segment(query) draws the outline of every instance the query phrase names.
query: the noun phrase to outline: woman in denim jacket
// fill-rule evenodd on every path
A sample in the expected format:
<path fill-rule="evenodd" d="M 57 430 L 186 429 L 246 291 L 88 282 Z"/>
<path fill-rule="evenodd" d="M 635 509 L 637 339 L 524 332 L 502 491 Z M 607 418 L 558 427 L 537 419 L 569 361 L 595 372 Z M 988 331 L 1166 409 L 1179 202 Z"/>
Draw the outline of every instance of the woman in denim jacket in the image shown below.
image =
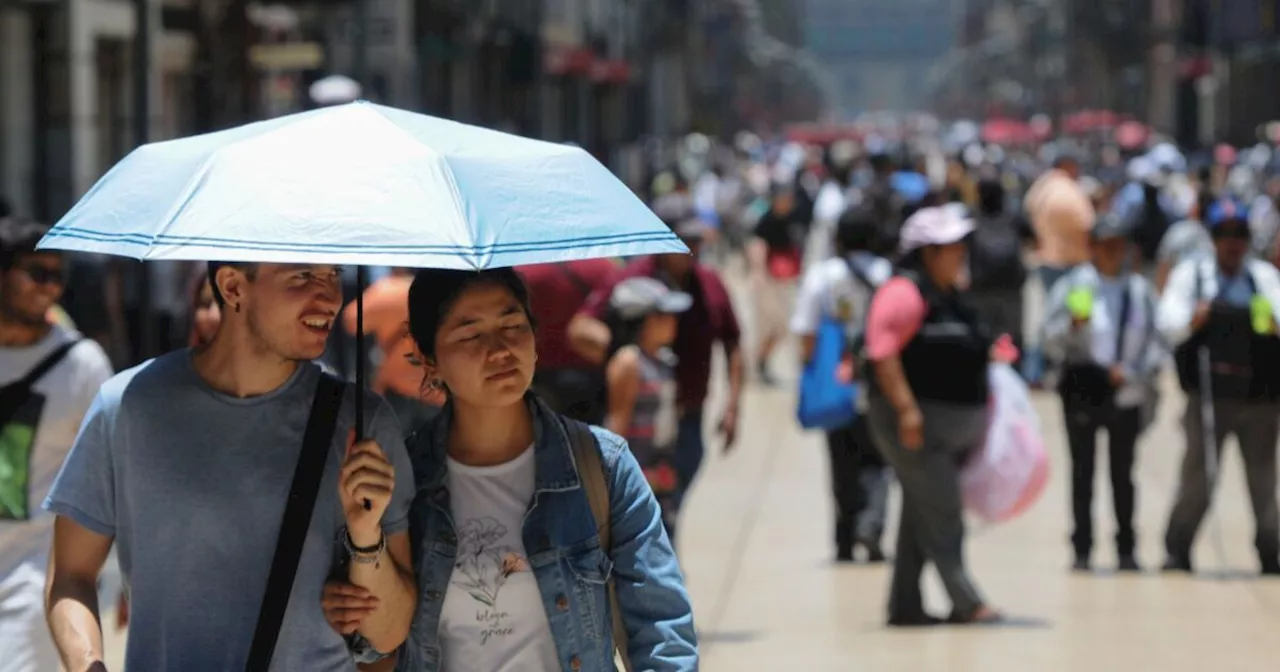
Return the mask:
<path fill-rule="evenodd" d="M 413 672 L 614 670 L 615 648 L 607 583 L 614 581 L 627 638 L 625 657 L 633 670 L 697 670 L 698 657 L 691 605 L 654 496 L 625 441 L 611 433 L 592 426 L 609 492 L 612 547 L 603 549 L 564 420 L 528 392 L 537 360 L 527 289 L 510 268 L 476 272 L 427 269 L 417 273 L 409 293 L 409 328 L 427 374 L 427 385 L 446 391 L 449 401 L 441 415 L 408 440 L 417 487 L 410 528 L 418 590 L 416 615 L 395 669 Z M 363 613 L 361 588 L 333 585 L 326 592 L 326 611 L 336 629 L 354 633 Z M 362 669 L 392 669 L 386 658 Z M 369 661 L 371 652 L 357 648 L 357 659 Z"/>

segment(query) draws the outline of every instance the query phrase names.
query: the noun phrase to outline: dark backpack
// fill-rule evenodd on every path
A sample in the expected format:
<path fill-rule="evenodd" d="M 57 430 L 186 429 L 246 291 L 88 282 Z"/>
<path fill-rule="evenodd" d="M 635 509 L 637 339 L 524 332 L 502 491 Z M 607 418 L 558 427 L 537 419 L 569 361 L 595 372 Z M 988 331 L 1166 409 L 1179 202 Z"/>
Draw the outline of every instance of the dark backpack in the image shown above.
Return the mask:
<path fill-rule="evenodd" d="M 1027 278 L 1027 272 L 1022 260 L 1022 239 L 1013 216 L 979 217 L 969 243 L 971 288 L 975 291 L 994 290 L 1010 290 L 1020 288 Z"/>
<path fill-rule="evenodd" d="M 1154 260 L 1158 250 L 1159 244 L 1172 224 L 1170 218 L 1160 203 L 1158 190 L 1148 185 L 1144 185 L 1144 197 L 1137 228 L 1134 236 L 1144 260 L 1149 262 Z"/>

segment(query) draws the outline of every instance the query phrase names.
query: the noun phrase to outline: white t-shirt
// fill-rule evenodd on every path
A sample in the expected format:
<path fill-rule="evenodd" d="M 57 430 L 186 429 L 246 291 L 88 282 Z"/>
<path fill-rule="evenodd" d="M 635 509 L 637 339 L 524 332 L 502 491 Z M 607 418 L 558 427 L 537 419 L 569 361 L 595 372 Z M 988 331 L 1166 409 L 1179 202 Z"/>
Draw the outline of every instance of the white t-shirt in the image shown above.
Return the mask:
<path fill-rule="evenodd" d="M 493 467 L 472 467 L 448 459 L 448 482 L 453 518 L 457 526 L 458 558 L 445 594 L 439 630 L 444 672 L 483 670 L 490 672 L 554 672 L 561 668 L 539 588 L 522 543 L 522 524 L 535 490 L 535 451 L 532 446 L 515 459 Z"/>
<path fill-rule="evenodd" d="M 100 387 L 113 373 L 104 350 L 93 340 L 83 340 L 72 348 L 61 361 L 33 385 L 31 398 L 11 421 L 0 430 L 0 582 L 21 565 L 31 565 L 43 574 L 46 563 L 53 519 L 41 506 L 76 437 L 84 417 Z M 65 343 L 82 338 L 78 333 L 55 326 L 47 336 L 30 347 L 0 347 L 0 388 L 21 379 L 49 354 Z M 34 438 L 29 430 L 35 426 Z"/>
<path fill-rule="evenodd" d="M 801 284 L 789 326 L 792 333 L 799 335 L 812 335 L 816 333 L 824 315 L 834 316 L 846 322 L 862 318 L 866 313 L 873 292 L 862 283 L 853 277 L 849 264 L 853 263 L 872 284 L 878 286 L 890 278 L 893 271 L 892 266 L 888 261 L 870 254 L 861 252 L 853 254 L 850 259 L 835 257 L 826 260 L 808 270 Z"/>

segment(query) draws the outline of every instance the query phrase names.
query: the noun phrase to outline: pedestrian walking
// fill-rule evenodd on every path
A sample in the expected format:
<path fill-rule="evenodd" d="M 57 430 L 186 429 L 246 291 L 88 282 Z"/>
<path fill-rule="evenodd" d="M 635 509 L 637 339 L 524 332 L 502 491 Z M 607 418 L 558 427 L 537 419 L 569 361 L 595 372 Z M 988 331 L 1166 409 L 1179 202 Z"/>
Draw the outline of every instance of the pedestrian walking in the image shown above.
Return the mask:
<path fill-rule="evenodd" d="M 1154 382 L 1166 355 L 1155 326 L 1155 292 L 1143 275 L 1125 267 L 1132 250 L 1132 225 L 1116 216 L 1106 215 L 1092 229 L 1092 260 L 1068 273 L 1054 285 L 1048 299 L 1041 341 L 1047 358 L 1056 370 L 1072 465 L 1072 493 L 1074 570 L 1088 571 L 1093 547 L 1092 509 L 1098 432 L 1106 430 L 1109 470 L 1116 523 L 1116 547 L 1120 571 L 1139 571 L 1134 524 L 1137 496 L 1132 474 L 1138 437 L 1154 391 Z"/>
<path fill-rule="evenodd" d="M 805 363 L 812 362 L 819 328 L 825 316 L 845 325 L 846 345 L 851 354 L 861 340 L 869 305 L 874 291 L 893 275 L 892 264 L 871 252 L 880 232 L 880 220 L 872 203 L 849 209 L 839 220 L 834 233 L 835 256 L 812 266 L 804 277 L 790 323 L 790 331 L 800 338 L 801 356 Z M 855 547 L 862 547 L 869 562 L 883 562 L 885 558 L 880 542 L 884 530 L 891 473 L 873 444 L 865 417 L 855 416 L 851 423 L 825 432 L 830 461 L 831 483 L 835 506 L 834 538 L 837 562 L 853 561 Z M 839 371 L 827 371 L 834 378 Z M 849 376 L 860 375 L 850 370 Z"/>
<path fill-rule="evenodd" d="M 669 538 L 674 539 L 682 495 L 675 467 L 675 453 L 678 436 L 678 410 L 676 398 L 675 357 L 671 351 L 678 329 L 678 317 L 692 306 L 692 297 L 686 293 L 675 291 L 654 278 L 634 277 L 623 281 L 615 287 L 610 299 L 611 308 L 621 321 L 607 369 L 609 408 L 604 427 L 625 438 L 662 509 L 663 522 Z"/>
<path fill-rule="evenodd" d="M 0 218 L 0 615 L 0 650 L 3 654 L 3 670 L 15 672 L 45 672 L 59 669 L 60 662 L 46 623 L 43 597 L 54 518 L 38 508 L 66 457 L 99 386 L 113 374 L 108 358 L 99 344 L 47 319 L 65 284 L 64 254 L 34 249 L 49 227 L 19 217 Z"/>
<path fill-rule="evenodd" d="M 1212 256 L 1188 258 L 1173 269 L 1158 308 L 1157 323 L 1167 342 L 1175 346 L 1175 361 L 1180 383 L 1188 398 L 1183 420 L 1187 443 L 1176 498 L 1166 531 L 1166 571 L 1192 571 L 1192 546 L 1210 502 L 1225 437 L 1234 434 L 1240 449 L 1256 523 L 1255 544 L 1263 574 L 1280 576 L 1280 511 L 1277 507 L 1277 440 L 1280 436 L 1280 340 L 1277 336 L 1277 310 L 1280 306 L 1280 272 L 1268 262 L 1248 257 L 1251 234 L 1245 205 L 1227 197 L 1212 204 L 1205 217 L 1216 250 Z"/>
<path fill-rule="evenodd" d="M 770 359 L 777 345 L 786 334 L 787 318 L 792 310 L 797 283 L 802 271 L 804 242 L 810 223 L 798 200 L 797 189 L 788 183 L 774 184 L 769 208 L 756 224 L 753 233 L 755 240 L 747 246 L 748 268 L 755 308 L 757 344 L 754 363 L 759 380 L 768 386 L 777 383 L 770 369 Z"/>
<path fill-rule="evenodd" d="M 590 361 L 605 363 L 614 336 L 608 324 L 609 300 L 615 285 L 631 277 L 651 277 L 661 280 L 674 289 L 687 293 L 694 299 L 690 309 L 680 314 L 672 350 L 676 357 L 677 399 L 680 419 L 675 459 L 681 494 L 689 491 L 701 466 L 705 452 L 704 413 L 718 411 L 707 408 L 714 348 L 718 345 L 725 355 L 727 384 L 724 405 L 719 411 L 716 426 L 726 452 L 736 444 L 739 411 L 745 376 L 739 325 L 728 291 L 716 271 L 698 260 L 706 229 L 705 224 L 694 218 L 680 220 L 666 219 L 690 250 L 691 254 L 668 254 L 643 257 L 631 262 L 592 295 L 570 324 L 570 340 L 577 352 Z"/>
<path fill-rule="evenodd" d="M 888 623 L 895 626 L 929 625 L 942 621 L 924 612 L 920 581 L 926 563 L 934 564 L 954 605 L 950 620 L 961 623 L 990 623 L 1001 619 L 979 593 L 964 564 L 963 548 L 965 533 L 959 481 L 960 464 L 980 445 L 986 430 L 989 391 L 987 369 L 994 341 L 958 287 L 967 255 L 965 237 L 973 232 L 973 224 L 948 207 L 925 207 L 908 218 L 901 229 L 899 273 L 877 290 L 869 309 L 866 337 L 867 356 L 872 370 L 868 415 L 872 436 L 886 461 L 892 466 L 904 493 L 888 608 Z"/>

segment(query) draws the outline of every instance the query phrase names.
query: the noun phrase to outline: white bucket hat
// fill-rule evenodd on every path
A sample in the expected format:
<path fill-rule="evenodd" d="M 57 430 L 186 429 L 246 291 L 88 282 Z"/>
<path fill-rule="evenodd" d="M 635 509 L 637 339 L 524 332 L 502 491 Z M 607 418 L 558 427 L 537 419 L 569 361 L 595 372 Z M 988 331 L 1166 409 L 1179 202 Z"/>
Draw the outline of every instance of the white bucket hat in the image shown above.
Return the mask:
<path fill-rule="evenodd" d="M 929 245 L 945 245 L 957 242 L 974 231 L 974 222 L 956 208 L 940 207 L 930 207 L 919 210 L 905 221 L 900 231 L 900 251 L 905 254 Z"/>

